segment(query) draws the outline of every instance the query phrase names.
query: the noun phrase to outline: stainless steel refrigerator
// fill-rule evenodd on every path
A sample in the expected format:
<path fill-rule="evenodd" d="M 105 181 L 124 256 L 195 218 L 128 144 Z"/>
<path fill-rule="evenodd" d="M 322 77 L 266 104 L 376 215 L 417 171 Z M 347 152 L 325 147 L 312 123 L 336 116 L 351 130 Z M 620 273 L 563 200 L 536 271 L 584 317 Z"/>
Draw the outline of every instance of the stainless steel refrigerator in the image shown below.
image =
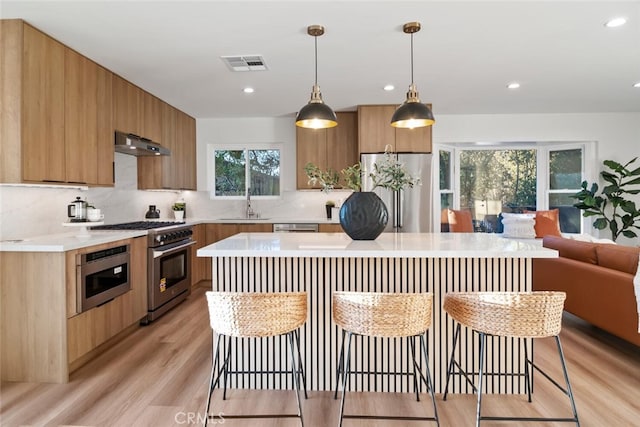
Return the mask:
<path fill-rule="evenodd" d="M 432 154 L 410 153 L 392 154 L 406 169 L 411 176 L 420 178 L 420 184 L 397 192 L 378 187 L 374 190 L 385 204 L 389 213 L 389 220 L 385 232 L 433 232 L 432 209 Z M 362 154 L 361 161 L 363 172 L 363 191 L 372 191 L 373 184 L 369 174 L 373 169 L 374 163 L 382 163 L 385 159 L 386 153 Z"/>

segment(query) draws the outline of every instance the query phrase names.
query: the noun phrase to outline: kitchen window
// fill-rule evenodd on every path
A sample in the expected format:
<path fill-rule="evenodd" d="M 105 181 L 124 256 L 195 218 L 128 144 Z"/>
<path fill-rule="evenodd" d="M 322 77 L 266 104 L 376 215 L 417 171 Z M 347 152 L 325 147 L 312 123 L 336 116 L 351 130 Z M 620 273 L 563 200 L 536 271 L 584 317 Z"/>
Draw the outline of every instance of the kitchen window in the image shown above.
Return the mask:
<path fill-rule="evenodd" d="M 245 198 L 249 190 L 252 197 L 275 197 L 280 196 L 280 172 L 281 150 L 276 147 L 256 148 L 226 148 L 221 147 L 212 149 L 211 167 L 212 173 L 211 198 Z"/>

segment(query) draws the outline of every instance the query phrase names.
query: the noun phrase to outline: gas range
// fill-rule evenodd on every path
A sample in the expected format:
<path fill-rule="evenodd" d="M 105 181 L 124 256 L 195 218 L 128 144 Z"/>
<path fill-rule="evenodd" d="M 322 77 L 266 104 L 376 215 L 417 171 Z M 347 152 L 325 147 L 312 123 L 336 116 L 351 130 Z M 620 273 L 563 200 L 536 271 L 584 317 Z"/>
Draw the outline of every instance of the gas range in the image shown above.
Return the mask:
<path fill-rule="evenodd" d="M 92 230 L 148 230 L 148 247 L 153 248 L 172 244 L 190 239 L 193 233 L 192 226 L 184 222 L 164 221 L 136 221 L 126 223 L 114 224 L 92 227 Z"/>

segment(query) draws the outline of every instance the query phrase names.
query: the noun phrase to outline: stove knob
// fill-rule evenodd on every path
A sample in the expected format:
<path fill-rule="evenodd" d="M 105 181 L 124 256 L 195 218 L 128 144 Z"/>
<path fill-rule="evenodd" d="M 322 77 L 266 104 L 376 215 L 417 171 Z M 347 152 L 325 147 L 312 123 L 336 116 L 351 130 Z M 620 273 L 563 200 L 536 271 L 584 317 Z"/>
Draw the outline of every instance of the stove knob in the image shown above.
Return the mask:
<path fill-rule="evenodd" d="M 161 235 L 156 235 L 155 237 L 155 241 L 159 243 L 162 242 L 163 238 L 163 236 Z"/>

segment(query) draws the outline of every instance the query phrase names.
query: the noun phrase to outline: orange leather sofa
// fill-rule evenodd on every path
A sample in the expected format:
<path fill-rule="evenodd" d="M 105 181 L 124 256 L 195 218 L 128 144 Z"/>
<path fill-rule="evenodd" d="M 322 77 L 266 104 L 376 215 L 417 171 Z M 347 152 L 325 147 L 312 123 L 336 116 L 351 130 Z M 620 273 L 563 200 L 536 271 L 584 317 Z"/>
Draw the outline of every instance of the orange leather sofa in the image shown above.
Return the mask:
<path fill-rule="evenodd" d="M 638 313 L 633 281 L 638 265 L 638 259 L 640 255 L 640 248 L 623 246 L 614 244 L 583 242 L 556 236 L 548 236 L 543 239 L 543 247 L 559 250 L 559 258 L 533 260 L 533 290 L 557 290 L 566 292 L 565 310 L 612 334 L 640 347 L 640 333 L 638 333 Z"/>

